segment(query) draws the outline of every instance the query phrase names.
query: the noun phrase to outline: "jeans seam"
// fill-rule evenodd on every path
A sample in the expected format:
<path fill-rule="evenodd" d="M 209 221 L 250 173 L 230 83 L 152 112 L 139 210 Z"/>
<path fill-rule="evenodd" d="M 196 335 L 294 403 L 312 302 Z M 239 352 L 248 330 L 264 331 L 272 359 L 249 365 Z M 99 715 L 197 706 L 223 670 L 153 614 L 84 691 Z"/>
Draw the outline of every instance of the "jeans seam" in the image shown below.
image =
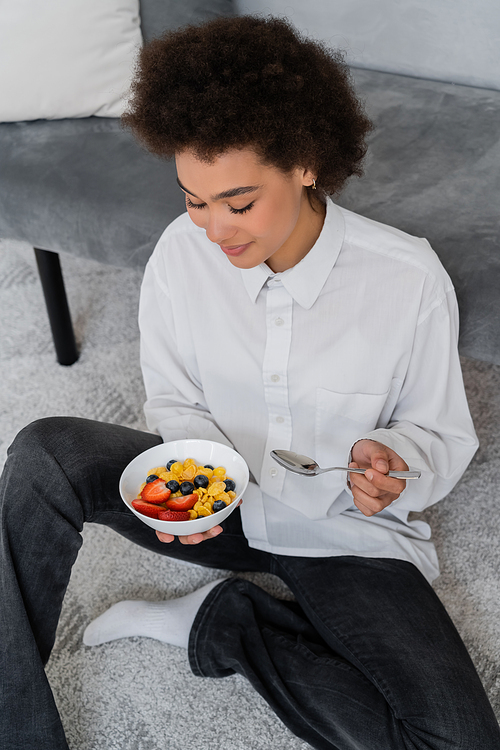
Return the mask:
<path fill-rule="evenodd" d="M 79 497 L 75 489 L 66 472 L 56 456 L 48 451 L 42 446 L 42 449 L 47 456 L 52 459 L 59 468 L 62 474 L 65 478 L 73 494 L 77 499 L 80 505 L 82 512 L 83 521 L 81 525 L 78 530 L 81 533 L 84 524 L 86 520 L 85 518 L 84 509 Z M 92 500 L 92 510 L 94 508 Z"/>

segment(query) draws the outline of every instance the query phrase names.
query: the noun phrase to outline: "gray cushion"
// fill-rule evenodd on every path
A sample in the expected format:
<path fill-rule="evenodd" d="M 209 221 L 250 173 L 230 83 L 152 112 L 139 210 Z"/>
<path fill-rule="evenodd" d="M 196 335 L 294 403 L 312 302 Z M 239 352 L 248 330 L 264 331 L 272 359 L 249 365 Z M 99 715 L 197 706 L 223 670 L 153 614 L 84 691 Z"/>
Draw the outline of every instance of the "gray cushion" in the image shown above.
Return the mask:
<path fill-rule="evenodd" d="M 140 0 L 141 28 L 143 37 L 146 42 L 159 35 L 165 30 L 178 28 L 187 24 L 198 23 L 219 16 L 229 16 L 234 14 L 234 6 L 232 0 L 184 0 Z"/>
<path fill-rule="evenodd" d="M 143 266 L 165 226 L 184 210 L 183 196 L 175 181 L 175 168 L 173 162 L 165 162 L 144 151 L 116 119 L 92 118 L 1 124 L 0 132 L 0 236 L 22 240 L 42 249 L 68 252 L 118 266 Z"/>

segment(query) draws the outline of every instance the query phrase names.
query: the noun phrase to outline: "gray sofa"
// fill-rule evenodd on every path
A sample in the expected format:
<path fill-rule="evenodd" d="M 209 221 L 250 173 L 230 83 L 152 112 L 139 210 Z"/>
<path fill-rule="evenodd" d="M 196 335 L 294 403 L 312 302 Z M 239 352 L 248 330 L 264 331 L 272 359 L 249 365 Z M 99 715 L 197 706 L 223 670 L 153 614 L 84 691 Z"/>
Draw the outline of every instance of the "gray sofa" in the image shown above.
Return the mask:
<path fill-rule="evenodd" d="M 498 218 L 500 202 L 500 91 L 437 82 L 371 70 L 352 69 L 356 85 L 375 124 L 364 178 L 353 180 L 338 200 L 341 205 L 429 240 L 455 282 L 461 313 L 460 349 L 464 355 L 500 365 L 500 235 Z M 176 183 L 173 164 L 156 159 L 138 146 L 117 120 L 93 117 L 81 119 L 0 124 L 0 237 L 25 240 L 35 248 L 59 362 L 69 365 L 78 357 L 61 275 L 58 254 L 70 253 L 118 266 L 143 267 L 164 227 L 185 208 Z M 176 26 L 234 12 L 231 0 L 185 1 L 141 0 L 141 23 L 145 40 Z"/>

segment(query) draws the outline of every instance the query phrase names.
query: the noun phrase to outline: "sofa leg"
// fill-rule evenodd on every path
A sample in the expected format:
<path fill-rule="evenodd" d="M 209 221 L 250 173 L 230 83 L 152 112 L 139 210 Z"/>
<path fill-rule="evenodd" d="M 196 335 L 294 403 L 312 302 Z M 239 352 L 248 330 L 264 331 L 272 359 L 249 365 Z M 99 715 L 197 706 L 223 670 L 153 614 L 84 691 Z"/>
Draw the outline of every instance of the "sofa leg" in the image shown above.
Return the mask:
<path fill-rule="evenodd" d="M 79 358 L 63 280 L 59 257 L 57 253 L 40 249 L 34 248 L 37 263 L 51 328 L 58 362 L 62 365 L 71 365 Z"/>

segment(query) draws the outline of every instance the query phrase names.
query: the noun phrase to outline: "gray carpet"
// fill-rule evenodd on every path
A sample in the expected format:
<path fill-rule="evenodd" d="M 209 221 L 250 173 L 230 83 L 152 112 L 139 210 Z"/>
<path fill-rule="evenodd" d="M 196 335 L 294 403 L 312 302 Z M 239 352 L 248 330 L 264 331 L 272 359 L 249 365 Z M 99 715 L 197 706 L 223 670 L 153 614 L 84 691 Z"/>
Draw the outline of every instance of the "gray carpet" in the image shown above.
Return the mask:
<path fill-rule="evenodd" d="M 47 669 L 72 750 L 241 750 L 304 750 L 309 746 L 294 737 L 239 675 L 219 680 L 197 678 L 191 674 L 184 651 L 147 639 L 127 639 L 93 648 L 82 646 L 82 633 L 88 621 L 122 598 L 165 599 L 185 594 L 225 573 L 185 566 L 139 549 L 106 528 L 87 526 L 84 532 L 84 545 L 73 572 L 63 610 L 55 647 Z M 0 244 L 0 464 L 4 461 L 6 449 L 18 430 L 35 418 L 51 415 L 73 415 L 145 428 L 142 410 L 144 395 L 138 360 L 137 306 L 141 272 L 107 267 L 65 255 L 62 260 L 77 337 L 82 346 L 80 360 L 68 369 L 56 363 L 32 249 L 22 244 L 5 241 Z M 500 719 L 500 601 L 499 550 L 500 522 L 497 508 L 500 495 L 500 367 L 463 359 L 464 376 L 481 447 L 458 487 L 443 501 L 424 515 L 432 525 L 443 572 L 435 586 L 467 645 Z M 278 596 L 288 597 L 287 589 L 273 576 L 250 574 L 246 577 Z"/>

